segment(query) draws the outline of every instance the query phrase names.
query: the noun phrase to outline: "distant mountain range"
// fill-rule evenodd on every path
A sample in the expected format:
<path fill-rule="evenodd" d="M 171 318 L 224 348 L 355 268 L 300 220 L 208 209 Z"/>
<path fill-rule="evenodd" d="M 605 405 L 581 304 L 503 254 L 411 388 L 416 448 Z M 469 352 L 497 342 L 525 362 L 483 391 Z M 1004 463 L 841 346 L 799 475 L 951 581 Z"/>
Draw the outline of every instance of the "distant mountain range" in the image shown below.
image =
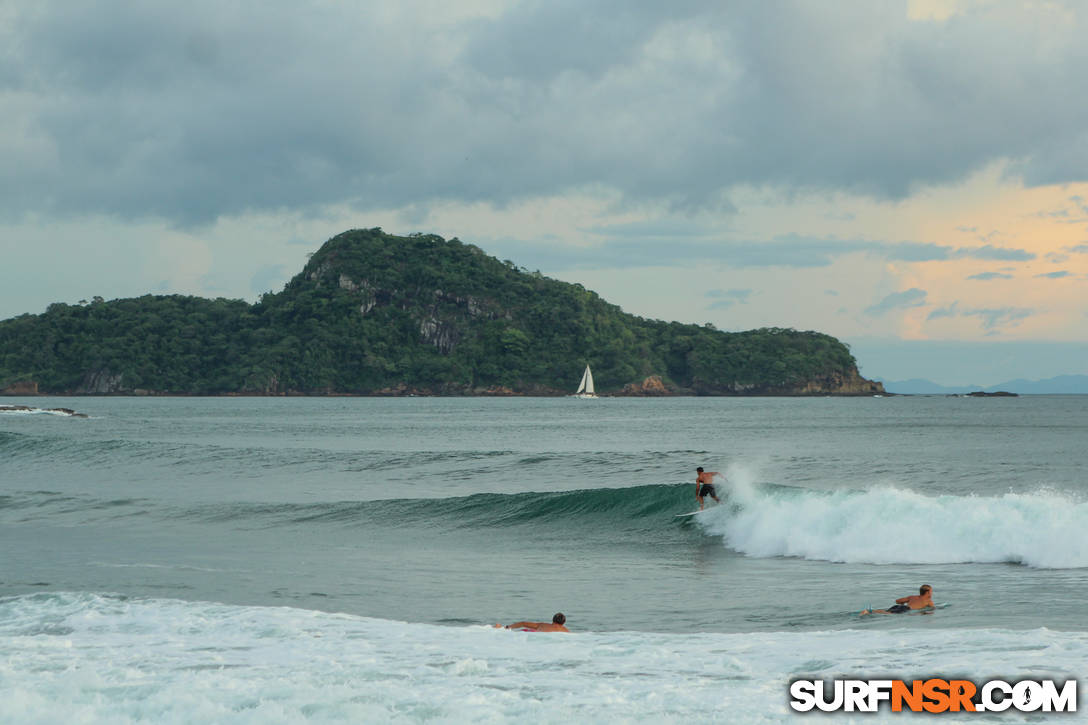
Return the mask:
<path fill-rule="evenodd" d="M 974 385 L 960 386 L 946 386 L 923 379 L 913 379 L 902 381 L 891 381 L 874 378 L 875 381 L 882 382 L 886 391 L 890 393 L 907 394 L 962 394 L 979 391 L 986 392 L 996 392 L 1001 391 L 1022 394 L 1088 394 L 1088 375 L 1062 375 L 1042 380 L 1033 380 L 1017 379 L 989 386 Z"/>

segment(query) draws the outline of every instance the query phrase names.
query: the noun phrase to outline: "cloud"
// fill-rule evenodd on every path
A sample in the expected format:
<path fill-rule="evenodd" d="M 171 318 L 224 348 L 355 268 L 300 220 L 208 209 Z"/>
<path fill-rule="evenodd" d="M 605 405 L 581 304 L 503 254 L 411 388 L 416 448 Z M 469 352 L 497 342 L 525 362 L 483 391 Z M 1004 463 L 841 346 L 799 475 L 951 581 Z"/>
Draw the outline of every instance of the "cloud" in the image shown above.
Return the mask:
<path fill-rule="evenodd" d="M 919 262 L 948 260 L 953 254 L 950 247 L 929 243 L 903 242 L 875 245 L 869 248 L 869 252 L 897 261 Z"/>
<path fill-rule="evenodd" d="M 495 254 L 515 254 L 527 267 L 542 266 L 553 269 L 570 268 L 614 268 L 693 264 L 709 261 L 737 269 L 782 267 L 795 268 L 816 268 L 831 266 L 839 256 L 871 249 L 872 244 L 863 242 L 818 239 L 789 235 L 766 240 L 721 239 L 709 234 L 705 238 L 693 233 L 668 234 L 668 226 L 659 222 L 644 228 L 639 224 L 634 235 L 627 238 L 625 228 L 597 227 L 596 234 L 618 233 L 595 246 L 558 245 L 535 240 L 516 242 L 503 240 L 492 246 L 505 250 Z M 647 229 L 656 230 L 651 235 Z"/>
<path fill-rule="evenodd" d="M 1070 213 L 1068 209 L 1057 209 L 1059 210 L 1043 211 L 1038 212 L 1032 215 L 1039 218 L 1062 219 L 1068 219 Z"/>
<path fill-rule="evenodd" d="M 955 317 L 958 312 L 958 302 L 953 302 L 951 305 L 941 308 L 934 309 L 927 317 L 927 321 L 938 319 Z"/>
<path fill-rule="evenodd" d="M 752 289 L 731 289 L 727 290 L 715 289 L 706 291 L 705 296 L 715 298 L 728 298 L 737 300 L 745 303 L 752 294 Z"/>
<path fill-rule="evenodd" d="M 990 333 L 996 333 L 1001 328 L 1017 326 L 1020 321 L 1036 314 L 1035 310 L 1028 308 L 1009 307 L 999 308 L 960 308 L 959 302 L 953 302 L 952 304 L 932 311 L 927 317 L 927 321 L 950 318 L 963 317 L 972 317 L 979 318 L 983 329 Z"/>
<path fill-rule="evenodd" d="M 997 272 L 985 272 L 971 275 L 966 279 L 973 280 L 977 280 L 986 281 L 996 279 L 1013 279 L 1013 275 Z"/>
<path fill-rule="evenodd" d="M 1083 243 L 1085 244 L 1080 244 L 1066 248 L 1071 252 L 1077 253 L 1088 254 L 1088 243 Z"/>
<path fill-rule="evenodd" d="M 1061 270 L 1063 271 L 1056 271 L 1048 273 L 1044 273 L 1035 275 L 1035 278 L 1058 279 L 1065 278 L 1073 275 L 1072 273 L 1067 271 Z"/>
<path fill-rule="evenodd" d="M 973 316 L 981 318 L 982 325 L 985 330 L 992 331 L 1002 327 L 1016 326 L 1022 320 L 1035 315 L 1035 310 L 1027 308 L 1004 307 L 1006 308 L 965 310 L 962 314 L 966 316 Z"/>
<path fill-rule="evenodd" d="M 705 292 L 705 296 L 716 300 L 706 308 L 712 310 L 719 309 L 727 309 L 737 304 L 746 304 L 753 291 L 750 289 L 731 289 L 727 290 L 716 289 Z"/>
<path fill-rule="evenodd" d="M 1035 254 L 1022 249 L 997 247 L 989 244 L 977 247 L 953 247 L 931 243 L 907 242 L 873 244 L 868 248 L 872 254 L 880 254 L 891 260 L 914 262 L 939 261 L 954 259 L 973 259 L 1011 261 L 1029 261 L 1036 258 Z"/>
<path fill-rule="evenodd" d="M 893 310 L 917 307 L 924 305 L 927 293 L 919 288 L 912 288 L 905 291 L 890 294 L 874 305 L 864 309 L 865 314 L 876 317 L 884 315 Z"/>
<path fill-rule="evenodd" d="M 1022 249 L 1005 248 L 995 247 L 991 245 L 985 245 L 981 247 L 969 248 L 961 248 L 956 251 L 955 256 L 961 258 L 968 258 L 1005 261 L 1029 261 L 1035 259 L 1037 255 Z"/>
<path fill-rule="evenodd" d="M 1034 259 L 1036 255 L 1021 249 L 992 247 L 954 247 L 932 243 L 905 241 L 893 242 L 786 234 L 763 240 L 725 237 L 714 227 L 682 219 L 663 218 L 651 221 L 598 226 L 582 230 L 601 238 L 601 243 L 591 246 L 561 246 L 553 242 L 527 241 L 518 243 L 517 254 L 529 266 L 596 268 L 638 267 L 711 261 L 733 268 L 810 268 L 829 267 L 845 255 L 865 254 L 878 259 L 913 263 L 967 259 L 1022 261 Z M 504 240 L 500 245 L 509 246 L 511 240 Z"/>
<path fill-rule="evenodd" d="M 705 238 L 714 234 L 714 227 L 687 219 L 663 218 L 656 218 L 651 220 L 603 225 L 582 229 L 582 231 L 597 236 L 614 239 L 649 239 L 653 241 L 665 241 L 678 238 Z"/>
<path fill-rule="evenodd" d="M 161 219 L 182 227 L 250 213 L 313 213 L 332 204 L 372 210 L 451 202 L 501 204 L 596 189 L 612 190 L 620 204 L 658 203 L 677 210 L 728 208 L 729 193 L 738 188 L 834 191 L 898 201 L 923 186 L 955 182 L 1000 161 L 1031 185 L 1088 179 L 1088 95 L 1051 93 L 1052 88 L 1077 88 L 1088 71 L 1088 51 L 1080 36 L 1088 9 L 1078 3 L 975 3 L 945 22 L 913 21 L 899 4 L 856 1 L 830 7 L 804 2 L 721 4 L 688 0 L 670 4 L 603 2 L 330 3 L 318 0 L 164 3 L 104 0 L 89 4 L 41 0 L 6 6 L 0 32 L 5 111 L 0 122 L 0 214 L 15 220 L 29 213 L 61 218 L 100 213 L 123 219 Z M 827 264 L 817 252 L 808 265 Z"/>

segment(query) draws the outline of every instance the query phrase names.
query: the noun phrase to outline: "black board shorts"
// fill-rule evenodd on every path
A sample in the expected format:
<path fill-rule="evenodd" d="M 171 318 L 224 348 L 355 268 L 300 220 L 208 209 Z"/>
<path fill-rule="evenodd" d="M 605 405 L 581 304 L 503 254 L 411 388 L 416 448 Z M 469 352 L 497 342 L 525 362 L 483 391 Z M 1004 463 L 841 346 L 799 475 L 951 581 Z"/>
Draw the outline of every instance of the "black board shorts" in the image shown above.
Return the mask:
<path fill-rule="evenodd" d="M 890 607 L 887 611 L 890 613 L 896 614 L 903 613 L 910 611 L 910 607 L 905 604 L 897 604 Z"/>
<path fill-rule="evenodd" d="M 716 493 L 714 485 L 710 484 L 704 483 L 699 490 L 698 497 L 703 497 L 708 496 L 715 497 Z"/>

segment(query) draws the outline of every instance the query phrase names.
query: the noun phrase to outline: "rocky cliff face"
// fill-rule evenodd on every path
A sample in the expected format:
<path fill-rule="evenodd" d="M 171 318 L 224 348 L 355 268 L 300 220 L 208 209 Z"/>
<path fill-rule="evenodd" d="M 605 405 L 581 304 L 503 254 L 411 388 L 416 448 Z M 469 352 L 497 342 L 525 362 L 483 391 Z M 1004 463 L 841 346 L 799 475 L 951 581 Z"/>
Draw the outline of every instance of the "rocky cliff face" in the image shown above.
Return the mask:
<path fill-rule="evenodd" d="M 630 383 L 624 386 L 619 395 L 628 396 L 643 396 L 654 397 L 667 396 L 674 393 L 666 387 L 661 377 L 657 375 L 651 375 L 643 380 L 641 383 Z"/>
<path fill-rule="evenodd" d="M 9 384 L 0 391 L 0 395 L 19 396 L 27 396 L 38 395 L 38 383 L 33 381 L 22 381 Z"/>
<path fill-rule="evenodd" d="M 853 395 L 860 396 L 882 394 L 886 393 L 882 383 L 863 379 L 855 368 L 844 374 L 836 374 L 822 378 L 810 380 L 801 386 L 792 386 L 774 389 L 767 391 L 772 394 L 791 395 Z"/>
<path fill-rule="evenodd" d="M 834 373 L 822 378 L 816 378 L 799 385 L 764 385 L 736 382 L 723 388 L 696 381 L 691 390 L 668 390 L 665 394 L 670 395 L 855 395 L 884 395 L 883 383 L 867 380 L 860 375 L 855 368 L 841 373 Z M 644 385 L 652 379 L 647 378 L 642 385 L 634 384 L 627 385 L 622 394 L 628 395 L 664 394 L 639 392 Z"/>
<path fill-rule="evenodd" d="M 112 374 L 108 369 L 91 370 L 86 374 L 79 388 L 74 393 L 79 394 L 107 394 L 123 392 L 126 390 L 122 387 L 122 374 Z"/>
<path fill-rule="evenodd" d="M 366 279 L 357 280 L 337 269 L 333 263 L 325 262 L 309 273 L 308 278 L 319 287 L 323 285 L 334 285 L 359 297 L 359 313 L 365 316 L 378 307 L 386 305 L 396 305 L 403 309 L 410 309 L 419 327 L 420 341 L 433 346 L 444 355 L 450 355 L 461 340 L 458 320 L 471 318 L 496 319 L 501 315 L 490 302 L 468 295 L 461 296 L 438 289 L 427 291 L 417 290 L 413 293 L 400 289 L 383 288 Z"/>

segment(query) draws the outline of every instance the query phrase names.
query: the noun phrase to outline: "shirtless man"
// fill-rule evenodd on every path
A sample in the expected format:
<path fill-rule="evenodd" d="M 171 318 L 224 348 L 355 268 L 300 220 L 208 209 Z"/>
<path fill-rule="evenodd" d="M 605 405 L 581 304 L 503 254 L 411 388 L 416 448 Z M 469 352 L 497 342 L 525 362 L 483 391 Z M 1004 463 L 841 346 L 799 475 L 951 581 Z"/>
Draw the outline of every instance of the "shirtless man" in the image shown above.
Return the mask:
<path fill-rule="evenodd" d="M 696 490 L 696 498 L 702 511 L 704 507 L 704 498 L 707 494 L 712 497 L 714 501 L 720 503 L 720 499 L 716 495 L 713 479 L 716 476 L 721 476 L 720 472 L 705 472 L 702 467 L 697 467 Z"/>
<path fill-rule="evenodd" d="M 912 610 L 929 609 L 933 609 L 934 605 L 932 601 L 932 586 L 925 584 L 920 587 L 918 595 L 911 595 L 897 599 L 895 605 L 886 610 L 880 609 L 875 610 L 871 609 L 863 610 L 859 615 L 878 614 L 898 614 L 907 612 Z"/>
<path fill-rule="evenodd" d="M 509 629 L 538 632 L 570 632 L 565 626 L 565 616 L 561 613 L 556 613 L 550 623 L 546 622 L 520 621 L 505 626 L 505 629 Z M 498 628 L 503 625 L 496 624 L 494 627 Z"/>

